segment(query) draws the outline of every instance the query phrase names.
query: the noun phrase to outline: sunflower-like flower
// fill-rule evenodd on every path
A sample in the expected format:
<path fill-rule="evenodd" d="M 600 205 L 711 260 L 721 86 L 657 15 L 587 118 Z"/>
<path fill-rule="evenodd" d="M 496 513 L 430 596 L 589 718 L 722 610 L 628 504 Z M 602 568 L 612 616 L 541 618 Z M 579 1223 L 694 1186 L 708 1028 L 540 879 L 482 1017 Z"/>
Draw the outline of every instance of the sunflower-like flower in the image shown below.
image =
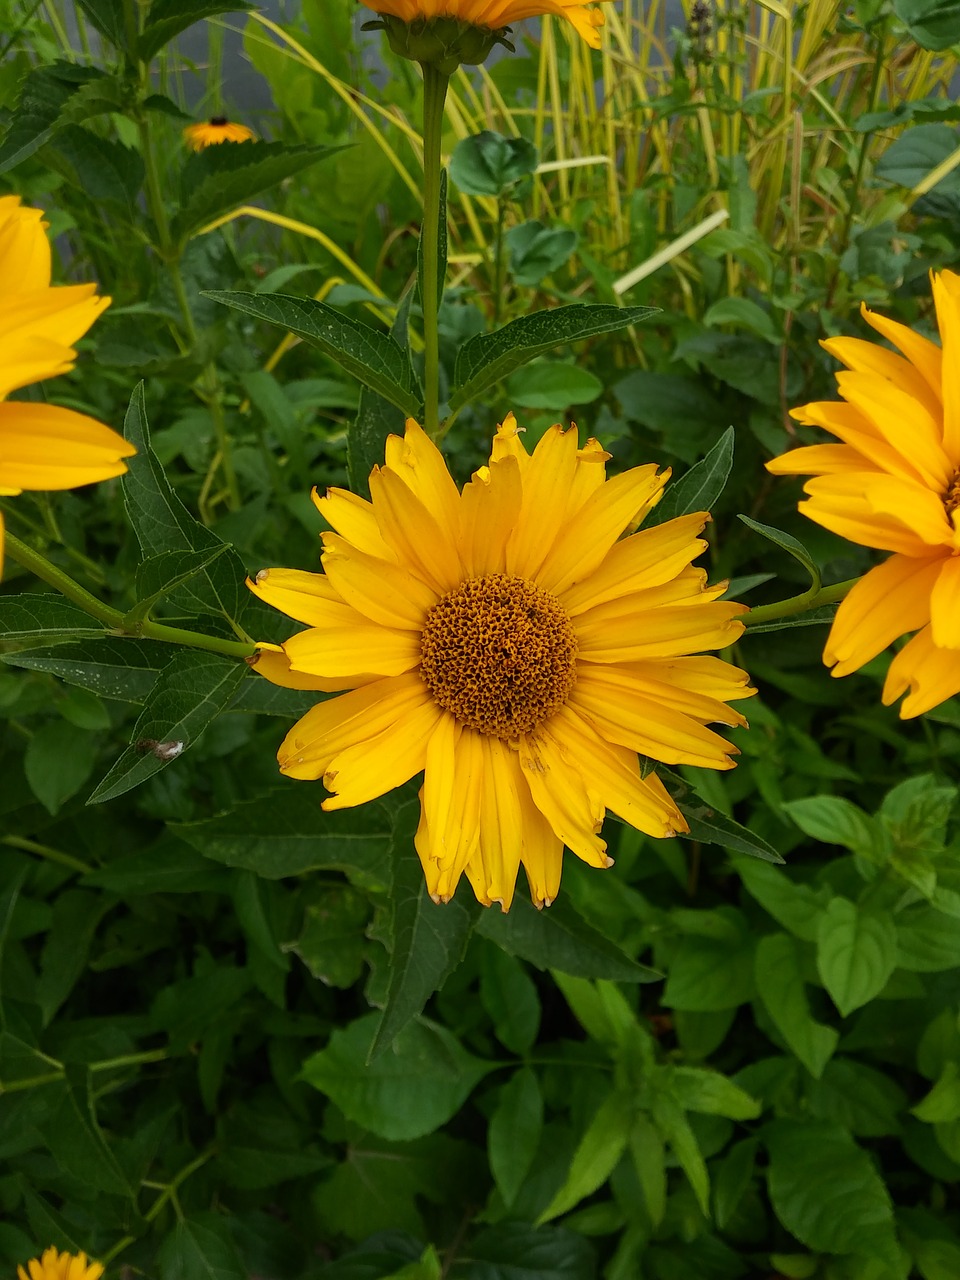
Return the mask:
<path fill-rule="evenodd" d="M 309 626 L 281 647 L 260 645 L 254 668 L 277 684 L 340 694 L 313 707 L 290 731 L 278 752 L 281 772 L 298 779 L 322 779 L 333 795 L 322 802 L 326 810 L 362 805 L 424 772 L 416 845 L 431 896 L 446 902 L 465 872 L 480 902 L 509 908 L 521 862 L 536 905 L 550 904 L 559 890 L 563 845 L 595 868 L 612 865 L 599 833 L 606 808 L 652 837 L 671 836 L 688 830 L 684 816 L 654 773 L 642 774 L 638 752 L 662 762 L 727 769 L 736 750 L 706 724 L 745 725 L 742 715 L 725 704 L 753 693 L 745 672 L 701 651 L 725 647 L 741 635 L 743 606 L 719 600 L 725 584 L 707 587 L 705 572 L 690 565 L 707 545 L 698 536 L 710 517 L 702 512 L 630 534 L 659 499 L 667 477 L 650 464 L 605 479 L 606 454 L 594 439 L 579 448 L 576 429 L 550 428 L 529 455 L 511 413 L 497 431 L 490 459 L 459 492 L 439 451 L 415 421 L 408 420 L 404 437 L 388 437 L 385 464 L 369 477 L 372 502 L 337 488 L 314 500 L 333 533 L 323 534 L 323 574 L 283 569 L 263 570 L 249 586 L 261 599 Z"/>
<path fill-rule="evenodd" d="M 855 672 L 905 633 L 917 632 L 893 658 L 883 689 L 883 703 L 889 705 L 910 688 L 899 713 L 903 719 L 920 715 L 960 691 L 960 276 L 947 271 L 931 276 L 941 347 L 900 323 L 862 308 L 864 319 L 902 354 L 858 338 L 834 338 L 821 344 L 848 368 L 836 375 L 842 402 L 816 402 L 791 411 L 798 422 L 823 428 L 843 443 L 813 445 L 792 451 L 766 464 L 774 474 L 810 474 L 800 511 L 821 525 L 860 545 L 894 553 L 857 582 L 839 607 L 823 653 L 835 677 Z"/>
<path fill-rule="evenodd" d="M 30 1259 L 26 1268 L 19 1265 L 17 1269 L 19 1280 L 99 1280 L 105 1270 L 100 1262 L 88 1261 L 86 1254 L 82 1252 L 75 1256 L 66 1252 L 60 1253 L 52 1246 L 45 1250 L 39 1259 Z"/>
<path fill-rule="evenodd" d="M 26 490 L 66 489 L 116 476 L 127 470 L 122 460 L 136 452 L 118 433 L 84 414 L 44 403 L 11 401 L 4 399 L 10 392 L 69 370 L 77 357 L 73 346 L 111 301 L 97 296 L 95 284 L 51 287 L 51 250 L 40 210 L 22 206 L 18 196 L 0 197 L 0 495 L 11 496 Z M 0 568 L 3 550 L 3 520 L 0 514 Z"/>
<path fill-rule="evenodd" d="M 226 142 L 239 143 L 255 140 L 256 134 L 249 128 L 241 124 L 232 122 L 224 116 L 210 118 L 209 122 L 199 122 L 186 126 L 182 132 L 187 145 L 193 150 L 198 152 L 209 146 Z"/>

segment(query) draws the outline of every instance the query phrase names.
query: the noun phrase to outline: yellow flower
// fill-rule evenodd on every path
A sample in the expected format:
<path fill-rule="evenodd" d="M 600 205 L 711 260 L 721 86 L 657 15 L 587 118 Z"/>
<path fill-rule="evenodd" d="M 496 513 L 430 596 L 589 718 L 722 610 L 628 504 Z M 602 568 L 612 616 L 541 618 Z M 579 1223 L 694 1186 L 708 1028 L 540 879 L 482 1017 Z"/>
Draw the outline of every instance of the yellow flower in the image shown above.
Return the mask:
<path fill-rule="evenodd" d="M 41 211 L 21 206 L 19 196 L 0 197 L 0 495 L 11 496 L 26 490 L 66 489 L 123 474 L 127 466 L 120 460 L 136 452 L 120 435 L 90 417 L 68 409 L 42 403 L 4 400 L 11 391 L 72 369 L 76 355 L 73 345 L 111 302 L 96 295 L 96 284 L 52 287 L 50 248 Z M 3 520 L 0 514 L 0 570 L 3 558 Z"/>
<path fill-rule="evenodd" d="M 209 146 L 226 142 L 239 143 L 255 140 L 256 136 L 252 130 L 243 125 L 229 121 L 226 117 L 214 117 L 208 122 L 194 123 L 183 129 L 183 136 L 188 146 L 193 150 L 198 152 Z"/>
<path fill-rule="evenodd" d="M 398 19 L 407 24 L 429 22 L 439 19 L 453 19 L 471 26 L 499 32 L 511 24 L 528 18 L 551 14 L 564 18 L 572 24 L 580 36 L 593 48 L 600 48 L 599 28 L 604 24 L 604 16 L 598 9 L 574 0 L 361 0 L 366 7 L 380 14 Z"/>
<path fill-rule="evenodd" d="M 73 1255 L 66 1252 L 60 1253 L 52 1246 L 44 1251 L 40 1259 L 31 1259 L 26 1268 L 18 1266 L 18 1280 L 99 1280 L 105 1270 L 99 1262 L 88 1261 L 85 1253 Z"/>
<path fill-rule="evenodd" d="M 322 779 L 333 795 L 322 803 L 327 810 L 363 804 L 424 773 L 416 846 L 432 897 L 446 902 L 465 872 L 480 902 L 509 908 L 521 862 L 536 905 L 550 904 L 559 890 L 563 845 L 596 868 L 612 865 L 599 833 L 606 808 L 643 832 L 660 838 L 688 830 L 685 819 L 654 773 L 642 777 L 638 752 L 663 762 L 727 769 L 736 750 L 706 724 L 746 724 L 726 702 L 750 695 L 746 674 L 712 656 L 690 656 L 728 645 L 741 634 L 743 605 L 718 601 L 725 584 L 707 588 L 705 572 L 690 566 L 706 545 L 698 536 L 710 516 L 693 514 L 626 536 L 658 500 L 667 476 L 646 465 L 605 480 L 606 454 L 594 439 L 579 449 L 576 430 L 552 427 L 529 456 L 511 413 L 497 431 L 490 460 L 459 492 L 438 449 L 412 419 L 403 438 L 388 437 L 385 464 L 370 475 L 371 502 L 337 488 L 314 500 L 333 533 L 324 534 L 323 573 L 265 569 L 249 585 L 261 599 L 309 626 L 280 647 L 260 645 L 255 669 L 279 685 L 341 693 L 314 706 L 292 729 L 278 752 L 281 770 L 292 778 Z"/>
<path fill-rule="evenodd" d="M 836 375 L 843 402 L 817 402 L 792 411 L 800 423 L 822 427 L 843 443 L 814 445 L 792 451 L 766 464 L 775 474 L 811 474 L 800 509 L 810 518 L 853 542 L 894 553 L 859 580 L 839 607 L 823 654 L 835 677 L 855 672 L 899 637 L 917 632 L 893 658 L 882 693 L 887 706 L 909 688 L 900 711 L 902 719 L 920 715 L 960 690 L 960 276 L 947 271 L 931 276 L 941 347 L 903 325 L 862 308 L 863 318 L 902 354 L 857 338 L 837 338 L 822 343 L 848 369 Z"/>

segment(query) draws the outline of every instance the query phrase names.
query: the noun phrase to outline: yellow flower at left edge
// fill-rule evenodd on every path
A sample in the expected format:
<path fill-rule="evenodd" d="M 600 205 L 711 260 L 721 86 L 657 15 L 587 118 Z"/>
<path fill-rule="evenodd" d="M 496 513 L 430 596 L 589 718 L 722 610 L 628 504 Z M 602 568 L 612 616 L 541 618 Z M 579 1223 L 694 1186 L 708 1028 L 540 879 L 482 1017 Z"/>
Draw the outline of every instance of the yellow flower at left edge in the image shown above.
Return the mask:
<path fill-rule="evenodd" d="M 703 511 L 635 531 L 660 497 L 668 475 L 649 464 L 606 478 L 607 454 L 595 439 L 580 446 L 576 428 L 551 427 L 529 454 L 512 413 L 498 427 L 489 461 L 460 492 L 438 448 L 415 421 L 408 420 L 404 437 L 388 436 L 385 463 L 370 475 L 371 502 L 338 488 L 315 500 L 332 532 L 323 534 L 322 574 L 277 568 L 263 571 L 249 585 L 260 598 L 309 627 L 281 646 L 261 645 L 253 667 L 276 684 L 339 694 L 316 705 L 292 728 L 278 753 L 282 772 L 297 779 L 322 779 L 330 792 L 323 809 L 349 808 L 377 798 L 422 772 L 421 819 L 415 842 L 431 896 L 447 902 L 465 873 L 480 903 L 509 908 L 521 863 L 536 906 L 549 905 L 558 894 L 564 846 L 594 868 L 613 865 L 599 832 L 607 809 L 645 834 L 664 838 L 688 831 L 686 820 L 655 772 L 642 771 L 637 753 L 656 761 L 728 770 L 737 750 L 708 724 L 746 725 L 743 715 L 726 704 L 752 694 L 746 673 L 704 651 L 727 647 L 741 635 L 744 606 L 720 599 L 727 584 L 707 585 L 707 573 L 691 564 L 707 547 L 699 535 L 711 517 Z"/>
<path fill-rule="evenodd" d="M 20 1280 L 99 1280 L 105 1270 L 100 1262 L 88 1261 L 85 1252 L 74 1255 L 66 1252 L 60 1253 L 52 1246 L 43 1252 L 39 1259 L 31 1259 L 26 1266 L 18 1266 L 17 1273 Z"/>
<path fill-rule="evenodd" d="M 51 251 L 41 210 L 23 206 L 18 196 L 0 196 L 0 496 L 11 496 L 22 492 L 67 489 L 118 476 L 128 469 L 122 460 L 136 452 L 117 432 L 88 416 L 61 406 L 5 399 L 13 391 L 68 371 L 75 364 L 75 345 L 111 301 L 96 295 L 96 285 L 51 286 Z M 3 519 L 0 513 L 0 572 L 3 564 Z"/>

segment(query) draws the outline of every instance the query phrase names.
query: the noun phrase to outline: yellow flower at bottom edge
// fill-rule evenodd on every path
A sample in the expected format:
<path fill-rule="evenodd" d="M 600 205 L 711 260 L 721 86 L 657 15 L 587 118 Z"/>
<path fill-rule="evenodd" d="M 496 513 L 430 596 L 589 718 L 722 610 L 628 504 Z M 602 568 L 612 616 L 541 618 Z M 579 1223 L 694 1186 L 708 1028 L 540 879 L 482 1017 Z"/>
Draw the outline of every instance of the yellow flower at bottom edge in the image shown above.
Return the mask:
<path fill-rule="evenodd" d="M 813 445 L 792 451 L 766 464 L 774 474 L 811 474 L 800 510 L 811 519 L 854 543 L 894 553 L 859 580 L 838 608 L 823 654 L 835 677 L 853 673 L 904 634 L 917 632 L 893 658 L 883 689 L 883 703 L 888 705 L 909 689 L 900 711 L 901 719 L 920 715 L 960 691 L 960 276 L 945 270 L 931 280 L 942 347 L 905 326 L 861 307 L 864 319 L 902 354 L 857 338 L 835 338 L 821 344 L 848 368 L 836 376 L 843 402 L 813 402 L 791 412 L 799 422 L 824 428 L 843 443 Z"/>
<path fill-rule="evenodd" d="M 593 48 L 600 48 L 599 28 L 605 24 L 601 10 L 574 0 L 360 0 L 366 7 L 382 15 L 396 18 L 408 24 L 447 18 L 497 33 L 517 21 L 549 14 L 563 18 L 570 22 L 582 38 Z"/>
<path fill-rule="evenodd" d="M 667 477 L 650 464 L 605 479 L 606 454 L 594 439 L 580 449 L 576 429 L 550 428 L 529 455 L 511 414 L 497 430 L 490 461 L 459 492 L 438 449 L 412 419 L 403 438 L 388 437 L 385 464 L 370 475 L 371 502 L 337 488 L 314 501 L 334 533 L 323 534 L 322 574 L 271 568 L 249 584 L 259 597 L 309 627 L 281 646 L 260 645 L 254 668 L 279 685 L 341 693 L 313 707 L 290 731 L 278 752 L 281 770 L 292 778 L 321 779 L 333 795 L 322 803 L 327 810 L 363 804 L 424 773 L 416 846 L 432 897 L 446 902 L 465 872 L 480 902 L 509 908 L 521 862 L 537 906 L 551 903 L 559 890 L 563 845 L 595 868 L 612 865 L 599 834 L 606 808 L 645 833 L 661 838 L 688 830 L 682 814 L 655 774 L 641 775 L 638 752 L 662 762 L 728 769 L 736 749 L 706 725 L 747 723 L 727 702 L 753 694 L 745 672 L 701 651 L 727 646 L 741 634 L 743 605 L 718 601 L 725 584 L 707 588 L 705 572 L 690 566 L 707 545 L 698 536 L 710 516 L 694 513 L 624 537 L 658 501 Z"/>
<path fill-rule="evenodd" d="M 60 1253 L 52 1246 L 44 1251 L 40 1259 L 31 1259 L 26 1267 L 18 1266 L 18 1280 L 99 1280 L 105 1270 L 100 1262 L 88 1261 L 85 1253 L 74 1255 L 66 1252 Z"/>
<path fill-rule="evenodd" d="M 239 143 L 255 140 L 256 136 L 253 131 L 246 126 L 229 121 L 226 117 L 215 117 L 206 122 L 195 123 L 183 128 L 183 137 L 190 148 L 198 152 L 209 146 L 226 142 Z"/>
<path fill-rule="evenodd" d="M 18 196 L 0 197 L 0 496 L 12 496 L 26 490 L 66 489 L 116 476 L 127 470 L 122 460 L 136 452 L 116 431 L 83 414 L 54 405 L 6 400 L 10 392 L 69 370 L 76 360 L 74 345 L 111 301 L 96 295 L 96 285 L 50 286 L 51 256 L 41 211 L 22 206 Z M 0 514 L 0 571 L 3 563 L 3 520 Z"/>

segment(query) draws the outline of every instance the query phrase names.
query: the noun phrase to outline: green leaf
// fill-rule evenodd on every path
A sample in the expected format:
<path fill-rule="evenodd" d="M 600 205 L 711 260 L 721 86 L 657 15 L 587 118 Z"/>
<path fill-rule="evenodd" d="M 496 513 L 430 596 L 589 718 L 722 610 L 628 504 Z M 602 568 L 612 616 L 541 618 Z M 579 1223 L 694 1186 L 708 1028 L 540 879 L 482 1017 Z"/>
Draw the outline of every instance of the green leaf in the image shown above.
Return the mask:
<path fill-rule="evenodd" d="M 837 604 L 828 604 L 803 613 L 762 623 L 751 624 L 749 614 L 745 615 L 743 621 L 748 625 L 748 635 L 753 636 L 792 628 L 831 624 L 837 612 Z"/>
<path fill-rule="evenodd" d="M 893 0 L 893 10 L 908 29 L 912 38 L 925 50 L 942 51 L 960 43 L 960 0 Z"/>
<path fill-rule="evenodd" d="M 521 317 L 494 331 L 471 338 L 460 349 L 456 358 L 454 386 L 449 403 L 451 410 L 457 410 L 537 356 L 557 346 L 626 328 L 656 314 L 656 308 L 640 307 L 623 308 L 604 304 L 574 304 Z"/>
<path fill-rule="evenodd" d="M 784 871 L 754 859 L 749 859 L 735 854 L 732 860 L 737 873 L 748 893 L 783 927 L 795 936 L 807 942 L 816 942 L 820 916 L 825 904 L 814 890 L 793 880 Z"/>
<path fill-rule="evenodd" d="M 39 1126 L 54 1160 L 62 1171 L 78 1179 L 87 1188 L 132 1199 L 134 1192 L 116 1157 L 107 1144 L 95 1117 L 85 1071 L 78 1072 L 74 1082 L 63 1081 L 47 1087 L 44 1110 Z"/>
<path fill-rule="evenodd" d="M 369 898 L 350 886 L 342 884 L 314 884 L 304 888 L 304 917 L 302 929 L 296 941 L 284 944 L 284 951 L 292 951 L 299 956 L 313 977 L 331 986 L 347 989 L 359 980 L 363 970 L 364 955 L 367 947 L 366 928 L 370 912 Z"/>
<path fill-rule="evenodd" d="M 59 721 L 45 724 L 30 737 L 24 759 L 25 773 L 31 789 L 50 814 L 56 814 L 65 802 L 79 791 L 92 772 L 96 757 L 96 741 L 89 732 Z"/>
<path fill-rule="evenodd" d="M 883 854 L 885 843 L 883 833 L 877 822 L 856 805 L 843 797 L 825 796 L 814 796 L 782 804 L 784 811 L 806 835 L 824 843 L 842 846 L 859 855 Z"/>
<path fill-rule="evenodd" d="M 643 1194 L 643 1204 L 653 1226 L 660 1226 L 666 1210 L 667 1182 L 664 1139 L 658 1128 L 643 1114 L 637 1114 L 629 1134 L 630 1151 L 634 1168 Z"/>
<path fill-rule="evenodd" d="M 112 860 L 107 865 L 88 874 L 82 880 L 83 885 L 105 889 L 122 898 L 133 898 L 163 893 L 193 893 L 213 891 L 226 892 L 230 885 L 230 873 L 223 868 L 213 864 L 187 845 L 165 834 L 158 841 Z"/>
<path fill-rule="evenodd" d="M 126 31 L 123 0 L 77 0 L 78 6 L 97 29 L 115 48 L 122 51 L 126 49 Z"/>
<path fill-rule="evenodd" d="M 176 825 L 171 829 L 207 857 L 230 866 L 253 870 L 268 880 L 297 875 L 314 870 L 344 870 L 357 884 L 386 892 L 390 882 L 391 819 L 384 807 L 375 803 L 358 808 L 326 813 L 321 808 L 316 786 L 288 782 L 265 795 L 242 804 L 230 812 L 207 820 Z"/>
<path fill-rule="evenodd" d="M 58 129 L 44 151 L 44 159 L 90 200 L 117 206 L 126 213 L 132 213 L 136 206 L 137 196 L 144 179 L 143 161 L 137 151 L 75 124 L 66 124 Z"/>
<path fill-rule="evenodd" d="M 5 641 L 44 640 L 56 636 L 87 635 L 100 638 L 105 634 L 104 626 L 79 607 L 56 594 L 25 594 L 0 596 L 0 637 Z M 5 662 L 21 655 L 4 655 Z"/>
<path fill-rule="evenodd" d="M 520 407 L 546 409 L 561 412 L 573 405 L 592 403 L 604 390 L 602 381 L 588 370 L 569 364 L 557 362 L 537 362 L 513 374 L 508 381 L 507 390 L 509 403 Z"/>
<path fill-rule="evenodd" d="M 243 0 L 154 0 L 150 7 L 144 26 L 137 40 L 136 57 L 143 62 L 150 62 L 163 47 L 182 31 L 204 19 L 224 13 L 244 13 L 254 11 L 255 6 Z"/>
<path fill-rule="evenodd" d="M 408 1140 L 434 1132 L 458 1111 L 472 1090 L 493 1065 L 468 1054 L 448 1030 L 422 1019 L 410 1023 L 394 1041 L 389 1051 L 369 1063 L 370 1050 L 381 1019 L 373 1013 L 333 1032 L 327 1047 L 305 1061 L 301 1078 L 335 1102 L 348 1119 L 389 1140 Z"/>
<path fill-rule="evenodd" d="M 575 252 L 578 241 L 577 231 L 567 227 L 550 228 L 538 220 L 530 220 L 510 229 L 505 236 L 509 258 L 509 270 L 518 286 L 535 287 L 547 276 L 559 269 Z"/>
<path fill-rule="evenodd" d="M 5 172 L 31 156 L 51 138 L 57 129 L 70 120 L 77 120 L 112 108 L 95 96 L 101 92 L 109 94 L 113 88 L 113 81 L 101 71 L 74 63 L 56 61 L 51 64 L 38 66 L 30 70 L 23 84 L 18 105 L 0 147 L 0 173 Z"/>
<path fill-rule="evenodd" d="M 841 1015 L 845 1017 L 874 998 L 884 987 L 892 974 L 897 962 L 897 934 L 893 919 L 887 912 L 878 909 L 865 911 L 845 897 L 833 897 L 820 917 L 817 941 L 817 966 L 820 977 Z"/>
<path fill-rule="evenodd" d="M 56 1012 L 67 998 L 86 968 L 89 947 L 100 920 L 110 905 L 103 896 L 78 889 L 68 889 L 57 897 L 53 907 L 51 926 L 43 948 L 40 977 L 37 987 L 37 1001 L 43 1013 L 43 1025 L 48 1026 Z"/>
<path fill-rule="evenodd" d="M 940 1077 L 922 1100 L 910 1109 L 912 1114 L 925 1123 L 948 1123 L 960 1119 L 960 1067 L 955 1061 L 949 1061 L 945 1065 Z"/>
<path fill-rule="evenodd" d="M 901 1131 L 900 1115 L 906 1109 L 907 1097 L 901 1087 L 888 1075 L 852 1058 L 834 1057 L 827 1065 L 820 1079 L 809 1083 L 806 1093 L 810 1113 L 817 1118 L 850 1130 L 855 1136 L 870 1137 L 897 1136 Z"/>
<path fill-rule="evenodd" d="M 878 158 L 875 167 L 876 176 L 886 181 L 911 190 L 921 183 L 931 171 L 955 151 L 960 141 L 958 131 L 946 124 L 931 123 L 916 125 L 906 130 L 888 146 Z M 960 199 L 960 177 L 955 170 L 945 176 L 931 191 L 941 204 L 955 210 Z M 927 195 L 924 199 L 928 203 L 932 197 Z"/>
<path fill-rule="evenodd" d="M 919 905 L 900 913 L 897 918 L 898 966 L 912 972 L 939 972 L 960 966 L 960 933 L 956 921 L 932 907 Z"/>
<path fill-rule="evenodd" d="M 764 524 L 741 514 L 737 518 L 749 528 L 787 552 L 805 568 L 810 578 L 810 591 L 819 591 L 821 584 L 821 577 L 819 569 L 809 552 L 800 541 L 785 532 Z"/>
<path fill-rule="evenodd" d="M 689 825 L 688 839 L 713 844 L 768 862 L 783 864 L 783 858 L 767 841 L 704 801 L 684 778 L 658 763 L 655 770 L 681 809 Z"/>
<path fill-rule="evenodd" d="M 527 900 L 518 896 L 508 914 L 489 909 L 483 912 L 476 927 L 478 933 L 496 943 L 510 954 L 528 961 L 543 970 L 552 969 L 584 978 L 604 978 L 620 981 L 643 982 L 657 981 L 660 975 L 630 959 L 622 950 L 593 928 L 578 914 L 568 899 L 562 896 L 550 907 L 538 912 Z"/>
<path fill-rule="evenodd" d="M 489 129 L 460 140 L 455 148 L 450 160 L 450 175 L 460 191 L 467 195 L 496 197 L 506 193 L 515 182 L 533 174 L 539 162 L 538 149 L 524 138 L 503 136 Z"/>
<path fill-rule="evenodd" d="M 251 671 L 240 685 L 229 710 L 283 717 L 287 719 L 298 719 L 319 701 L 317 692 L 288 689 L 278 686 Z"/>
<path fill-rule="evenodd" d="M 765 1128 L 763 1136 L 770 1158 L 767 1178 L 771 1202 L 781 1223 L 803 1244 L 817 1252 L 897 1258 L 893 1224 L 893 1211 L 888 1192 L 868 1155 L 841 1129 L 806 1119 L 802 1121 L 781 1120 Z"/>
<path fill-rule="evenodd" d="M 210 291 L 205 296 L 296 334 L 317 347 L 349 373 L 399 409 L 406 416 L 418 416 L 420 408 L 419 396 L 413 391 L 413 377 L 407 354 L 395 339 L 323 303 L 310 299 L 277 294 L 263 295 L 226 291 Z"/>
<path fill-rule="evenodd" d="M 172 651 L 168 644 L 153 641 L 114 637 L 101 632 L 99 637 L 3 655 L 3 661 L 9 665 L 51 673 L 67 683 L 89 690 L 102 697 L 135 703 L 144 701 L 163 667 L 169 662 Z M 5 601 L 0 601 L 0 620 L 5 612 Z M 257 679 L 257 684 L 267 684 L 261 679 Z"/>
<path fill-rule="evenodd" d="M 246 671 L 244 664 L 214 654 L 193 650 L 178 650 L 161 673 L 134 727 L 131 743 L 110 769 L 89 798 L 88 804 L 102 803 L 140 785 L 190 748 L 203 731 L 229 704 Z M 158 743 L 183 743 L 180 751 L 163 755 L 140 745 L 147 741 Z"/>
<path fill-rule="evenodd" d="M 762 1104 L 719 1072 L 693 1067 L 675 1067 L 668 1070 L 669 1090 L 684 1110 L 705 1114 L 722 1116 L 735 1120 L 748 1120 L 758 1118 Z"/>
<path fill-rule="evenodd" d="M 165 1238 L 157 1251 L 157 1265 L 159 1280 L 247 1280 L 248 1274 L 238 1255 L 231 1233 L 228 1218 L 210 1212 L 190 1219 L 181 1218 Z"/>
<path fill-rule="evenodd" d="M 355 493 L 369 498 L 368 478 L 373 468 L 384 463 L 385 443 L 389 434 L 401 434 L 404 419 L 395 405 L 365 385 L 360 392 L 358 411 L 348 436 L 348 465 L 351 487 Z M 390 330 L 390 337 L 402 351 L 409 368 L 409 348 L 408 325 L 413 296 L 412 283 L 405 290 L 399 301 L 395 318 Z M 414 376 L 410 373 L 411 385 Z"/>
<path fill-rule="evenodd" d="M 477 913 L 455 899 L 443 905 L 433 902 L 427 891 L 420 862 L 412 843 L 420 815 L 420 801 L 413 800 L 401 807 L 396 815 L 392 840 L 391 938 L 390 981 L 382 1018 L 370 1051 L 372 1062 L 388 1049 L 402 1029 L 422 1012 L 428 998 L 437 991 L 462 958 Z"/>
<path fill-rule="evenodd" d="M 794 939 L 783 933 L 777 933 L 761 938 L 756 951 L 755 976 L 758 994 L 769 1017 L 788 1045 L 814 1078 L 819 1078 L 837 1046 L 839 1035 L 835 1029 L 817 1022 L 811 1014 L 803 979 L 800 950 Z"/>
<path fill-rule="evenodd" d="M 607 1181 L 627 1147 L 636 1100 L 615 1091 L 603 1099 L 593 1116 L 574 1153 L 566 1179 L 548 1206 L 539 1216 L 536 1225 L 540 1225 L 566 1212 L 595 1191 Z"/>
<path fill-rule="evenodd" d="M 689 935 L 680 939 L 670 958 L 667 981 L 661 1003 L 670 1008 L 690 1012 L 707 1012 L 738 1007 L 752 999 L 754 992 L 754 943 L 745 928 L 732 938 Z"/>
<path fill-rule="evenodd" d="M 783 336 L 778 330 L 771 317 L 770 313 L 757 303 L 749 299 L 738 297 L 727 297 L 719 300 L 711 305 L 703 315 L 702 323 L 708 328 L 725 325 L 730 325 L 738 329 L 744 329 L 770 343 L 779 345 L 783 340 Z"/>
<path fill-rule="evenodd" d="M 248 141 L 241 144 L 209 146 L 188 158 L 181 172 L 181 207 L 171 225 L 171 233 L 181 246 L 207 224 L 302 170 L 342 149 L 326 145 L 286 147 L 279 143 Z M 172 0 L 178 5 L 188 0 Z"/>
<path fill-rule="evenodd" d="M 713 1191 L 714 1217 L 718 1227 L 725 1229 L 736 1214 L 753 1178 L 755 1168 L 758 1145 L 756 1138 L 747 1138 L 733 1145 L 726 1154 L 715 1173 Z"/>
<path fill-rule="evenodd" d="M 223 550 L 228 544 L 194 518 L 175 494 L 151 445 L 142 382 L 133 391 L 125 419 L 124 436 L 138 451 L 129 461 L 127 473 L 121 479 L 127 514 L 145 557 L 153 557 L 165 552 L 219 553 L 197 577 L 178 589 L 177 599 L 195 610 L 234 620 L 242 616 L 252 598 L 243 585 L 246 574 L 242 561 L 233 549 Z"/>
<path fill-rule="evenodd" d="M 652 1100 L 651 1115 L 659 1131 L 669 1143 L 694 1192 L 698 1204 L 705 1217 L 709 1214 L 710 1185 L 708 1171 L 697 1140 L 681 1107 L 671 1095 L 657 1092 Z"/>
<path fill-rule="evenodd" d="M 496 1036 L 505 1047 L 518 1054 L 527 1054 L 535 1043 L 541 1020 L 541 1006 L 536 986 L 521 962 L 494 944 L 483 944 L 480 959 L 480 999 L 492 1022 Z"/>
<path fill-rule="evenodd" d="M 710 510 L 723 492 L 733 464 L 735 436 L 734 427 L 729 427 L 702 460 L 689 469 L 679 480 L 668 485 L 663 498 L 652 511 L 649 524 L 661 524 L 671 519 L 691 513 Z"/>
<path fill-rule="evenodd" d="M 511 1206 L 531 1170 L 539 1145 L 543 1127 L 544 1105 L 536 1074 L 530 1067 L 521 1067 L 499 1091 L 496 1107 L 489 1121 L 487 1143 L 491 1173 L 506 1207 Z"/>
<path fill-rule="evenodd" d="M 154 604 L 200 572 L 221 555 L 230 549 L 229 544 L 222 542 L 217 546 L 213 546 L 199 551 L 169 550 L 147 558 L 137 566 L 136 579 L 137 614 L 144 616 Z"/>
<path fill-rule="evenodd" d="M 453 1262 L 449 1272 L 449 1280 L 595 1280 L 596 1272 L 595 1258 L 589 1242 L 578 1234 L 549 1226 L 538 1228 L 519 1222 L 501 1222 L 480 1233 L 470 1241 L 469 1257 Z"/>

